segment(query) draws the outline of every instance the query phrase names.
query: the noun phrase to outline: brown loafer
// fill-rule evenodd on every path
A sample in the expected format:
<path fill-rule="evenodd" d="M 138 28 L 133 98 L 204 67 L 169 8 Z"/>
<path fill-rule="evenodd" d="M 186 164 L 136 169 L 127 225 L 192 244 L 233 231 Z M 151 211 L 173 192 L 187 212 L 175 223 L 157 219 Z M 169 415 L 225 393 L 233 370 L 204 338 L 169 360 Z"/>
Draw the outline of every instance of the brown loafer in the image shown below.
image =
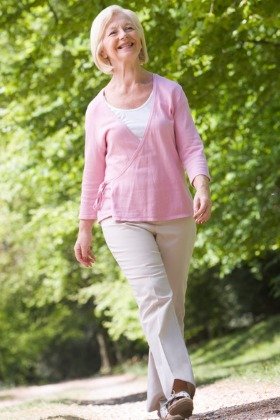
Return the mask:
<path fill-rule="evenodd" d="M 161 402 L 160 404 L 160 408 L 157 413 L 160 420 L 184 420 L 184 416 L 183 418 L 182 416 L 177 414 L 175 415 L 171 415 L 168 411 L 167 406 L 167 402 Z"/>
<path fill-rule="evenodd" d="M 175 415 L 179 415 L 184 419 L 188 418 L 192 415 L 193 409 L 193 401 L 189 394 L 186 391 L 182 391 L 177 393 L 173 393 L 169 399 L 167 401 L 166 406 L 170 415 L 175 416 Z"/>

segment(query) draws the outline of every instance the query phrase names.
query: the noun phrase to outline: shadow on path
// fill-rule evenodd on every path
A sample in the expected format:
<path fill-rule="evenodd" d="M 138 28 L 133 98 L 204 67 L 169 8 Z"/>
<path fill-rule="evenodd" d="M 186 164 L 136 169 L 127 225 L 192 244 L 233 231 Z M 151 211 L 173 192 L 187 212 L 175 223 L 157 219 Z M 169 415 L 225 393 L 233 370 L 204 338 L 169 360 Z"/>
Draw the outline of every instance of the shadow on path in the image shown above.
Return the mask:
<path fill-rule="evenodd" d="M 280 418 L 280 397 L 268 399 L 260 401 L 241 405 L 237 405 L 230 407 L 224 407 L 216 410 L 191 416 L 190 420 L 229 420 L 256 419 L 254 420 L 266 419 L 272 416 L 275 418 Z M 59 400 L 59 403 L 70 404 L 98 406 L 107 405 L 119 405 L 127 403 L 133 403 L 146 400 L 146 392 L 134 394 L 121 397 L 98 400 L 79 400 L 69 399 Z M 64 419 L 69 420 L 83 420 L 82 418 L 73 416 L 65 416 Z M 57 419 L 57 416 L 44 418 L 44 420 Z"/>
<path fill-rule="evenodd" d="M 110 398 L 106 399 L 92 400 L 86 400 L 64 399 L 59 399 L 59 402 L 64 404 L 68 404 L 87 405 L 99 406 L 104 405 L 119 405 L 127 403 L 131 403 L 140 402 L 146 400 L 147 396 L 147 392 L 141 392 L 143 393 L 132 394 L 121 397 Z"/>
<path fill-rule="evenodd" d="M 48 420 L 53 419 L 51 420 L 59 419 L 63 418 L 63 420 L 85 420 L 84 418 L 75 416 L 65 416 L 58 415 L 56 416 L 52 416 L 41 418 L 41 420 Z"/>
<path fill-rule="evenodd" d="M 227 374 L 221 374 L 223 375 L 218 375 L 202 379 L 200 379 L 198 378 L 196 382 L 197 386 L 197 388 L 203 385 L 203 386 L 213 384 L 221 380 L 229 378 Z"/>
<path fill-rule="evenodd" d="M 261 401 L 235 406 L 230 407 L 226 407 L 216 410 L 201 414 L 195 414 L 189 419 L 194 420 L 218 420 L 225 419 L 229 420 L 234 419 L 238 420 L 245 419 L 254 419 L 256 420 L 269 418 L 269 416 L 280 417 L 280 397 L 276 397 L 278 398 L 266 399 Z"/>

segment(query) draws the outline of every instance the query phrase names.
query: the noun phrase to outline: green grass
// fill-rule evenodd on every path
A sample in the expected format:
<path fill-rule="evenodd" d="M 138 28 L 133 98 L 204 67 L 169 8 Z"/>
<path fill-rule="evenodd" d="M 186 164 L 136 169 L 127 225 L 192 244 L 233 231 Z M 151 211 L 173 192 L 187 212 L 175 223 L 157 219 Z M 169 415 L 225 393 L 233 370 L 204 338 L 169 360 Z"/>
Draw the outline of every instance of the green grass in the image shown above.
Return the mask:
<path fill-rule="evenodd" d="M 190 349 L 191 358 L 197 381 L 197 384 L 204 384 L 213 382 L 218 379 L 229 377 L 272 381 L 279 380 L 280 376 L 280 316 L 274 316 L 251 327 L 227 335 L 223 337 L 211 340 L 195 348 Z"/>
<path fill-rule="evenodd" d="M 256 380 L 278 381 L 279 383 L 280 373 L 280 314 L 258 323 L 251 327 L 242 329 L 222 337 L 210 340 L 197 346 L 189 346 L 188 348 L 193 367 L 197 385 L 208 384 L 220 379 L 229 378 L 240 378 Z M 147 362 L 145 361 L 134 363 L 128 362 L 115 368 L 113 372 L 128 372 L 140 375 L 146 375 L 147 371 Z"/>

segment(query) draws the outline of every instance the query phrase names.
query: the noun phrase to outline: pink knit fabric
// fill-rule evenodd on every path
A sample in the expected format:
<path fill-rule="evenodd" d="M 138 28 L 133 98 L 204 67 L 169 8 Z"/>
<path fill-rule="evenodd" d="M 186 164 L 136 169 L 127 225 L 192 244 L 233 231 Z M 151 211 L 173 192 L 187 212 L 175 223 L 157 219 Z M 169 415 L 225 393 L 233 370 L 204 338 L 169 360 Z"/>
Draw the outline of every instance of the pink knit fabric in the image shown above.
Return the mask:
<path fill-rule="evenodd" d="M 111 110 L 105 101 L 103 88 L 89 104 L 86 112 L 85 125 L 85 162 L 82 183 L 81 201 L 79 215 L 79 219 L 95 219 L 99 222 L 109 216 L 118 221 L 152 221 L 169 220 L 193 215 L 192 198 L 185 180 L 185 170 L 191 184 L 196 175 L 202 174 L 210 177 L 201 139 L 196 129 L 190 110 L 187 98 L 179 84 L 157 74 L 153 74 L 153 100 L 152 109 L 143 139 L 139 140 L 119 118 Z"/>

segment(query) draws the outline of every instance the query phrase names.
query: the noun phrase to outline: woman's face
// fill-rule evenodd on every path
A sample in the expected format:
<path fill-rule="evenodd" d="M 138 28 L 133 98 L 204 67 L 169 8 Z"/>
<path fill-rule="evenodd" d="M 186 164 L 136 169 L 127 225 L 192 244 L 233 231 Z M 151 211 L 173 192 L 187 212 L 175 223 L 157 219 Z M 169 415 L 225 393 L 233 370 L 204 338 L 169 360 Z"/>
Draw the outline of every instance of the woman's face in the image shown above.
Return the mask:
<path fill-rule="evenodd" d="M 127 61 L 132 62 L 137 60 L 142 47 L 140 38 L 138 34 L 137 30 L 129 18 L 129 17 L 119 12 L 118 14 L 114 15 L 106 27 L 104 32 L 103 41 L 102 39 L 103 46 L 101 53 L 104 58 L 108 58 L 113 68 L 117 63 Z"/>

